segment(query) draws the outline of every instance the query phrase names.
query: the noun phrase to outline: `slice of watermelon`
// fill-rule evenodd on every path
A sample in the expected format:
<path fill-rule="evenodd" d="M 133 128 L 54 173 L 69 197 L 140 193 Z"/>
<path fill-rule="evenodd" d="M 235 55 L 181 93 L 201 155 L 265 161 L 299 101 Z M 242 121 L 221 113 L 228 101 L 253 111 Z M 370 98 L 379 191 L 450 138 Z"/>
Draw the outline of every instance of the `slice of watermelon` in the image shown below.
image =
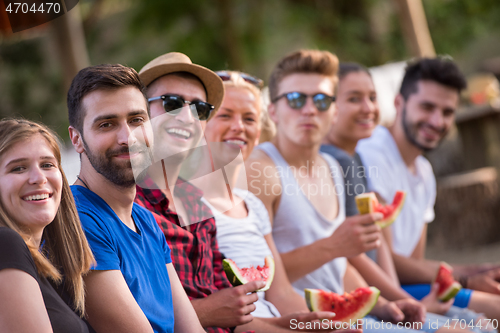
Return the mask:
<path fill-rule="evenodd" d="M 363 318 L 370 312 L 377 302 L 380 292 L 376 287 L 363 287 L 355 290 L 351 293 L 345 293 L 342 295 L 317 289 L 305 289 L 305 298 L 308 306 L 311 311 L 330 311 L 336 314 L 333 320 L 341 322 L 345 322 L 350 324 L 355 324 L 357 320 Z"/>
<path fill-rule="evenodd" d="M 453 268 L 446 263 L 445 262 L 441 262 L 438 272 L 434 280 L 433 279 L 433 284 L 438 283 L 439 285 L 438 294 L 437 296 L 440 301 L 445 302 L 455 297 L 456 295 L 462 288 L 461 284 L 455 281 L 452 274 Z"/>
<path fill-rule="evenodd" d="M 223 267 L 227 277 L 233 286 L 241 285 L 253 281 L 262 280 L 266 282 L 266 286 L 262 288 L 257 291 L 265 291 L 269 289 L 271 285 L 274 275 L 275 270 L 275 266 L 274 259 L 270 256 L 265 256 L 265 265 L 262 267 L 258 266 L 255 268 L 252 266 L 248 268 L 239 268 L 233 260 L 229 259 L 223 259 Z"/>
<path fill-rule="evenodd" d="M 402 191 L 397 191 L 393 199 L 392 204 L 384 205 L 380 204 L 374 192 L 364 193 L 355 197 L 356 203 L 360 214 L 365 214 L 377 212 L 383 214 L 382 220 L 377 221 L 376 224 L 383 228 L 384 228 L 390 225 L 395 221 L 401 210 L 404 204 L 406 192 Z"/>

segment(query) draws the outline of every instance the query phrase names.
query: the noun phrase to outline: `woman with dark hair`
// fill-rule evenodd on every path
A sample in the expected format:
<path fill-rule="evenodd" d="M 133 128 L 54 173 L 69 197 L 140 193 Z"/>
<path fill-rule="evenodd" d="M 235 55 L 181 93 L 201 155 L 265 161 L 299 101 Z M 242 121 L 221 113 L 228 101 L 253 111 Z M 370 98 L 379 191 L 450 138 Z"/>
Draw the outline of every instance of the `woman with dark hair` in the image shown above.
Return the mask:
<path fill-rule="evenodd" d="M 54 133 L 44 126 L 27 120 L 19 119 L 0 120 L 0 326 L 3 332 L 54 332 L 89 333 L 87 325 L 70 308 L 57 293 L 53 286 L 61 286 L 66 290 L 77 312 L 84 316 L 85 293 L 82 275 L 88 271 L 93 261 L 93 256 L 82 230 L 70 189 L 61 166 L 61 153 Z"/>
<path fill-rule="evenodd" d="M 373 131 L 379 122 L 380 114 L 375 87 L 370 73 L 367 68 L 356 63 L 340 63 L 339 68 L 339 84 L 337 90 L 337 114 L 321 146 L 321 151 L 334 157 L 341 164 L 345 184 L 344 189 L 346 200 L 346 216 L 351 216 L 359 214 L 354 197 L 367 191 L 367 173 L 355 149 L 359 140 L 370 137 Z M 387 243 L 383 241 L 378 249 L 370 251 L 368 255 L 382 267 L 395 284 L 399 284 L 398 279 Z"/>

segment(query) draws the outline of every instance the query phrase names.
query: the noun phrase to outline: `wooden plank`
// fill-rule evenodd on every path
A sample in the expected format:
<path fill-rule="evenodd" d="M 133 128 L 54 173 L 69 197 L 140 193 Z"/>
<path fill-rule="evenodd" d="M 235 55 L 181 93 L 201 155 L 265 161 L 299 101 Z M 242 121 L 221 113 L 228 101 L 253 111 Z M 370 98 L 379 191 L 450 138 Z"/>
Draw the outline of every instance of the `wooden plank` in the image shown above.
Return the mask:
<path fill-rule="evenodd" d="M 12 34 L 13 33 L 11 28 L 4 1 L 0 0 L 0 35 L 8 36 Z"/>
<path fill-rule="evenodd" d="M 420 57 L 435 57 L 436 54 L 428 26 L 423 5 L 421 0 L 393 0 L 397 10 L 400 22 L 407 46 L 413 56 Z"/>
<path fill-rule="evenodd" d="M 500 234 L 500 225 L 498 221 L 500 214 L 499 206 L 500 200 L 500 195 L 497 171 L 493 168 L 484 168 L 463 174 L 450 176 L 445 179 L 438 179 L 437 185 L 436 214 L 436 221 L 429 224 L 429 242 L 436 247 L 454 249 L 482 245 L 498 241 Z"/>
<path fill-rule="evenodd" d="M 456 115 L 455 122 L 458 124 L 476 119 L 481 118 L 492 115 L 500 114 L 500 108 L 492 106 L 488 104 L 483 105 L 479 105 L 464 107 L 459 109 Z"/>
<path fill-rule="evenodd" d="M 72 80 L 78 71 L 90 65 L 83 28 L 79 5 L 76 5 L 74 8 L 64 15 L 50 22 L 52 30 L 52 35 L 55 41 L 58 55 L 62 68 L 64 77 L 64 83 L 66 90 L 69 89 L 69 86 Z"/>

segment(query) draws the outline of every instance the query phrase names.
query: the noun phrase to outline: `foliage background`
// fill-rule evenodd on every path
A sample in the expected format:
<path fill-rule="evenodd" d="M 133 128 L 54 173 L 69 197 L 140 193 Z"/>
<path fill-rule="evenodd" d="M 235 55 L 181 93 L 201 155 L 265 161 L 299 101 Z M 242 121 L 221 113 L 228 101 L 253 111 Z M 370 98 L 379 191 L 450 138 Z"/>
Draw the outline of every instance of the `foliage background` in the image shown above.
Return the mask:
<path fill-rule="evenodd" d="M 410 57 L 405 44 L 393 0 L 186 0 L 180 1 L 166 0 L 81 0 L 80 4 L 85 30 L 85 36 L 91 63 L 121 63 L 139 69 L 150 60 L 163 53 L 174 51 L 186 53 L 194 62 L 216 70 L 230 68 L 248 72 L 266 80 L 274 63 L 285 54 L 300 48 L 314 48 L 325 49 L 337 54 L 341 61 L 356 61 L 368 66 L 377 66 L 388 62 L 405 60 Z M 0 37 L 0 117 L 21 116 L 45 122 L 67 139 L 66 90 L 49 28 L 21 36 Z M 422 0 L 437 53 L 452 55 L 467 73 L 480 70 L 484 59 L 500 56 L 500 3 L 496 0 Z"/>

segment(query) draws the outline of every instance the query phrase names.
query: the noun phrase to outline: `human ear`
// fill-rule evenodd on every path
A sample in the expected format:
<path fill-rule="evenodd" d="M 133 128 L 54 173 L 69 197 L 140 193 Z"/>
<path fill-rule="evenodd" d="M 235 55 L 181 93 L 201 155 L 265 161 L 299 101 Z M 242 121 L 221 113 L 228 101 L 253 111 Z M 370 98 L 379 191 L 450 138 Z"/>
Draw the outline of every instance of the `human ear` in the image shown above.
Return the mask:
<path fill-rule="evenodd" d="M 270 119 L 276 124 L 278 123 L 278 119 L 277 117 L 275 105 L 274 103 L 270 103 L 268 106 L 268 111 Z"/>
<path fill-rule="evenodd" d="M 396 114 L 399 115 L 402 111 L 404 107 L 405 103 L 405 102 L 404 98 L 402 94 L 399 94 L 395 97 L 394 104 L 396 110 Z"/>
<path fill-rule="evenodd" d="M 69 126 L 68 131 L 69 129 L 69 134 L 72 144 L 74 147 L 77 153 L 82 154 L 84 151 L 84 147 L 83 140 L 82 136 L 78 130 L 71 126 Z"/>
<path fill-rule="evenodd" d="M 338 111 L 337 106 L 336 104 L 333 104 L 333 111 L 334 109 L 332 119 L 330 123 L 333 124 L 337 123 L 338 119 L 338 115 L 339 115 Z"/>

